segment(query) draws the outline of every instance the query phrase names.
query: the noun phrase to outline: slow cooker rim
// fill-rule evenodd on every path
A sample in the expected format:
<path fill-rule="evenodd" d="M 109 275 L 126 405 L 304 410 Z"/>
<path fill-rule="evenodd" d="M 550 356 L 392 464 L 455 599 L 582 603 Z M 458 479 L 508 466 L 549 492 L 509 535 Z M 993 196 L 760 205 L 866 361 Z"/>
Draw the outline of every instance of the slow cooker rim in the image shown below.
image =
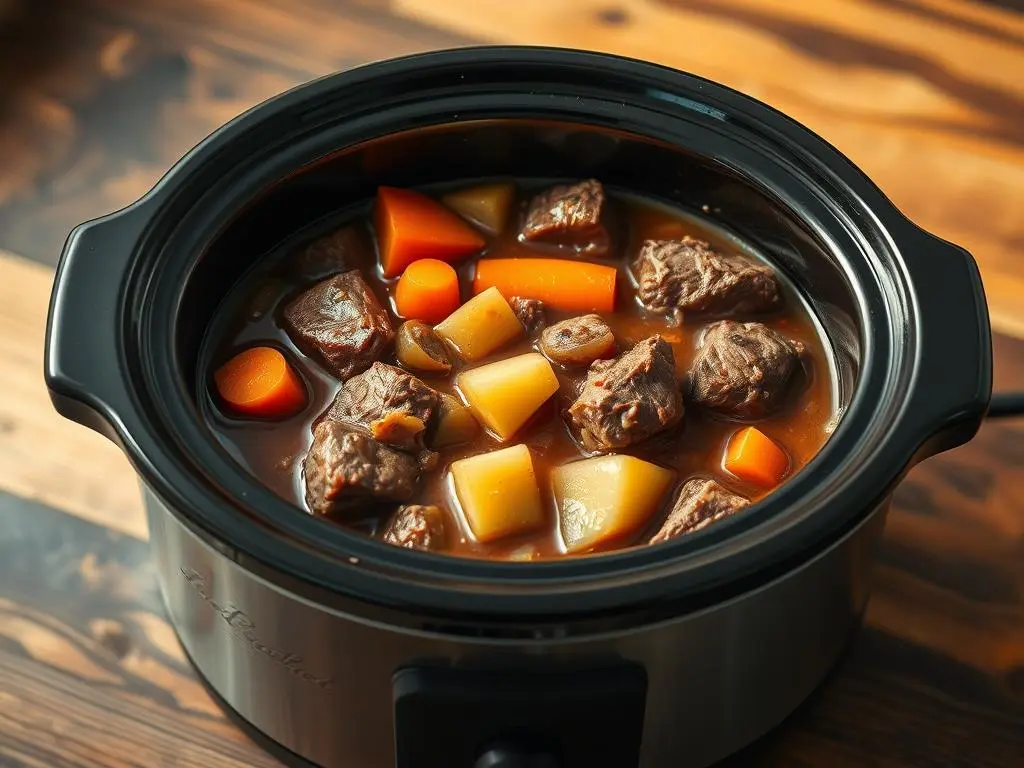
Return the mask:
<path fill-rule="evenodd" d="M 576 564 L 568 561 L 559 561 L 534 564 L 508 564 L 483 562 L 470 560 L 456 560 L 449 558 L 444 558 L 446 567 L 454 565 L 460 567 L 458 576 L 467 579 L 472 579 L 474 575 L 479 578 L 486 579 L 488 576 L 499 579 L 513 575 L 525 580 L 533 577 L 539 580 L 545 577 L 532 574 L 528 571 L 534 570 L 539 571 L 543 569 L 551 571 L 550 580 L 557 581 L 563 578 L 561 574 L 555 573 L 556 569 L 565 571 L 570 570 L 564 566 Z M 627 560 L 632 559 L 642 551 L 641 547 L 621 553 L 607 554 L 600 557 L 601 562 L 600 570 L 607 572 L 601 574 L 598 580 L 605 581 L 607 577 L 617 575 L 613 572 L 616 570 L 611 560 Z M 420 553 L 413 552 L 409 553 L 401 551 L 396 553 L 399 557 L 408 555 L 410 562 L 417 558 L 423 563 L 422 567 L 425 567 L 435 574 L 439 570 L 449 570 L 441 567 L 436 556 Z M 395 61 L 385 62 L 378 66 L 393 66 L 401 62 L 409 63 L 410 67 L 418 60 L 429 58 L 437 60 L 442 54 L 421 54 L 423 55 L 409 57 L 406 59 Z M 368 557 L 365 554 L 361 555 L 349 556 L 352 560 L 357 560 L 360 564 L 358 569 L 365 574 Z M 343 73 L 340 75 L 327 79 L 327 84 L 335 86 L 330 89 L 333 90 L 343 85 L 333 78 L 343 79 L 347 73 Z M 727 537 L 726 525 L 717 526 L 718 530 L 711 533 L 717 533 L 723 539 Z M 385 550 L 384 554 L 393 554 L 389 549 L 377 544 L 376 542 L 366 541 L 371 546 L 376 546 L 380 549 Z M 337 530 L 346 539 L 350 539 L 353 535 Z M 350 541 L 345 541 L 348 546 L 349 553 L 355 551 Z M 618 62 L 617 57 L 604 57 L 614 62 Z M 689 544 L 693 545 L 697 537 L 690 537 Z M 800 474 L 805 475 L 810 474 L 810 467 Z M 644 68 L 651 66 L 639 62 L 635 62 Z M 456 51 L 460 58 L 466 51 Z M 363 72 L 369 75 L 368 68 L 361 68 Z M 232 137 L 223 137 L 225 144 Z M 320 533 L 325 537 L 330 534 L 322 531 Z M 747 97 L 739 95 L 742 100 L 747 100 Z M 283 111 L 287 107 L 279 107 L 279 111 Z M 313 96 L 308 96 L 305 101 L 311 100 Z M 496 51 L 500 49 L 491 48 L 490 51 Z M 735 521 L 727 521 L 727 522 L 735 525 Z M 672 547 L 672 543 L 666 547 L 666 549 Z M 293 514 L 290 504 L 289 511 Z M 302 88 L 297 93 L 301 95 Z M 779 112 L 774 114 L 779 117 Z M 472 571 L 478 572 L 473 575 Z M 505 573 L 499 571 L 503 569 Z M 490 570 L 490 574 L 485 573 Z M 358 543 L 365 543 L 361 541 Z"/>
<path fill-rule="evenodd" d="M 674 87 L 707 97 L 707 90 L 717 91 L 717 98 L 736 101 L 748 111 L 759 111 L 773 130 L 798 133 L 795 138 L 817 144 L 814 160 L 825 165 L 830 172 L 852 177 L 843 180 L 848 184 L 852 181 L 860 203 L 865 196 L 871 200 L 863 206 L 878 220 L 877 225 L 886 238 L 893 237 L 892 231 L 907 235 L 907 222 L 869 180 L 847 159 L 807 129 L 774 110 L 730 89 L 681 73 L 654 65 L 602 54 L 594 54 L 563 50 L 526 47 L 484 47 L 422 54 L 372 65 L 354 71 L 321 79 L 275 99 L 247 113 L 221 129 L 183 159 L 139 206 L 145 208 L 156 197 L 173 198 L 175 182 L 186 176 L 191 166 L 203 162 L 204 156 L 231 142 L 235 133 L 246 129 L 246 122 L 258 119 L 269 120 L 273 114 L 281 114 L 297 104 L 314 99 L 318 91 L 332 91 L 345 87 L 350 80 L 370 77 L 389 69 L 394 72 L 403 68 L 424 70 L 428 64 L 470 66 L 490 57 L 519 62 L 526 58 L 552 65 L 552 57 L 572 66 L 608 65 L 618 69 L 628 69 L 639 78 L 653 78 L 654 72 L 675 80 Z M 417 564 L 434 572 L 440 568 L 442 560 L 467 566 L 482 566 L 476 569 L 480 575 L 489 574 L 500 580 L 512 575 L 521 577 L 515 581 L 522 587 L 529 578 L 545 570 L 553 574 L 571 563 L 512 564 L 478 563 L 474 561 L 457 561 L 425 554 L 396 550 L 373 554 L 392 556 L 400 562 L 404 558 L 411 568 Z M 919 435 L 895 452 L 905 454 L 898 467 L 890 467 L 888 475 L 878 488 L 850 507 L 859 507 L 866 515 L 886 493 L 913 457 L 914 452 L 928 435 Z M 131 455 L 145 480 L 157 490 L 169 490 L 172 498 L 178 495 L 162 473 L 157 470 L 137 440 L 126 440 L 125 450 Z M 616 565 L 642 559 L 640 548 L 589 560 L 600 560 L 601 581 L 624 575 Z M 495 615 L 506 614 L 510 607 L 509 595 L 488 594 L 475 610 L 492 607 Z M 672 560 L 672 552 L 680 552 L 682 541 L 661 546 L 662 560 Z M 346 581 L 352 586 L 353 580 L 350 573 L 336 585 L 344 591 Z M 722 523 L 719 535 L 728 541 L 726 530 L 728 523 Z M 393 548 L 367 541 L 361 542 L 383 550 Z M 458 568 L 460 578 L 465 576 L 471 567 Z M 451 607 L 459 607 L 459 601 L 441 601 Z M 556 584 L 562 577 L 554 574 L 550 580 Z M 341 572 L 345 570 L 343 563 L 335 563 Z M 452 592 L 451 587 L 437 588 L 444 592 Z M 856 516 L 848 523 L 855 524 L 861 517 Z M 638 567 L 642 571 L 648 569 L 648 563 Z M 811 467 L 800 474 L 809 475 Z M 172 505 L 182 515 L 188 514 Z M 288 504 L 290 514 L 294 514 L 293 508 Z M 588 600 L 588 608 L 596 607 Z M 228 504 L 234 512 L 236 505 Z M 468 595 L 463 592 L 464 604 Z M 771 504 L 771 497 L 764 505 Z M 833 531 L 840 536 L 842 531 Z"/>

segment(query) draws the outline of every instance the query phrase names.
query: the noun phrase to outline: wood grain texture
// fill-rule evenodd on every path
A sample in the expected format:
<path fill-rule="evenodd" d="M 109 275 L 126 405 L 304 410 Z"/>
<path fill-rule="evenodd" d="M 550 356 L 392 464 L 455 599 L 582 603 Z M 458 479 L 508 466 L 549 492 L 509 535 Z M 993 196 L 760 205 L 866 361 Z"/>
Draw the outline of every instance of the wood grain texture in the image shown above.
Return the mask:
<path fill-rule="evenodd" d="M 162 766 L 197 768 L 266 768 L 277 765 L 228 724 L 193 675 L 163 614 L 146 544 L 62 512 L 0 492 L 0 765 L 39 768 L 155 768 Z"/>
<path fill-rule="evenodd" d="M 48 268 L 0 251 L 0 355 L 3 393 L 0 397 L 0 490 L 58 507 L 117 531 L 143 539 L 147 534 L 137 482 L 126 458 L 114 445 L 98 434 L 61 418 L 53 409 L 42 379 L 43 343 L 53 272 Z"/>
<path fill-rule="evenodd" d="M 0 246 L 52 265 L 72 225 L 126 204 L 145 191 L 174 160 L 217 125 L 272 94 L 320 74 L 401 53 L 478 41 L 558 44 L 630 54 L 695 71 L 761 97 L 819 131 L 851 156 L 921 225 L 970 248 L 980 260 L 998 328 L 1024 337 L 1024 281 L 1018 270 L 1024 238 L 1024 25 L 1017 0 L 824 0 L 816 4 L 771 0 L 521 0 L 512 4 L 486 0 L 114 0 L 0 0 Z M 41 383 L 42 338 L 52 273 L 40 265 L 0 252 L 0 706 L 1 768 L 115 768 L 276 766 L 222 717 L 186 663 L 160 606 L 134 474 L 121 454 L 104 439 L 55 415 Z M 881 550 L 865 629 L 830 680 L 783 727 L 727 762 L 728 767 L 1019 766 L 1024 755 L 1024 422 L 988 423 L 973 443 L 915 468 L 897 492 Z M 996 389 L 1024 389 L 1024 341 L 996 336 Z"/>
<path fill-rule="evenodd" d="M 55 265 L 68 232 L 78 223 L 119 208 L 143 195 L 179 157 L 217 127 L 259 102 L 309 79 L 381 58 L 466 43 L 464 38 L 392 16 L 374 2 L 323 0 L 234 0 L 226 3 L 219 0 L 7 0 L 14 4 L 0 30 L 0 248 Z"/>

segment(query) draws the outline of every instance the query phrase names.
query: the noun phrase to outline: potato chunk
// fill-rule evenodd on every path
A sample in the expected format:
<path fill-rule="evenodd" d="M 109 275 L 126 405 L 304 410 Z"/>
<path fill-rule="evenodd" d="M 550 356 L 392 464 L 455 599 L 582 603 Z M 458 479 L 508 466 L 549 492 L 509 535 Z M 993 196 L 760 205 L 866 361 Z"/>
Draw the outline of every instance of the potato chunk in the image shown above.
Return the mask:
<path fill-rule="evenodd" d="M 544 523 L 544 509 L 531 455 L 527 446 L 520 444 L 456 461 L 450 466 L 454 489 L 466 521 L 474 538 L 483 543 L 534 530 Z"/>
<path fill-rule="evenodd" d="M 559 382 L 549 362 L 539 353 L 532 352 L 492 363 L 459 374 L 456 384 L 480 421 L 503 442 L 512 437 L 523 425 L 559 388 Z"/>
<path fill-rule="evenodd" d="M 492 183 L 454 191 L 443 197 L 442 201 L 445 205 L 473 223 L 477 224 L 495 234 L 499 234 L 505 229 L 515 192 L 513 183 Z"/>
<path fill-rule="evenodd" d="M 490 288 L 469 300 L 434 328 L 436 332 L 453 344 L 460 356 L 467 361 L 479 360 L 523 334 L 523 327 L 510 306 L 497 288 Z"/>
<path fill-rule="evenodd" d="M 480 434 L 480 425 L 470 408 L 466 406 L 456 398 L 446 393 L 439 393 L 439 402 L 437 424 L 431 443 L 435 449 L 471 441 Z"/>
<path fill-rule="evenodd" d="M 551 473 L 553 487 L 563 540 L 569 553 L 582 553 L 608 542 L 627 536 L 643 526 L 657 510 L 674 477 L 674 472 L 632 456 L 610 455 L 576 461 L 556 468 Z"/>

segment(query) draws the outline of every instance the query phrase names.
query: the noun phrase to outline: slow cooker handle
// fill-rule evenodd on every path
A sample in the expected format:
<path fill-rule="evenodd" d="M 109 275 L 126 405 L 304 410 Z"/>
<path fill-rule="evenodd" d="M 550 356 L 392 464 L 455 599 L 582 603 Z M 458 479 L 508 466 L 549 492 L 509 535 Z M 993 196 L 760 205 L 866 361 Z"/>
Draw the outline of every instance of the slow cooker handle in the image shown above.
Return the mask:
<path fill-rule="evenodd" d="M 913 233 L 907 240 L 911 247 L 905 250 L 904 257 L 908 266 L 919 314 L 917 362 L 914 385 L 905 418 L 909 423 L 904 434 L 918 440 L 924 439 L 915 458 L 919 460 L 966 443 L 976 434 L 984 417 L 992 393 L 992 341 L 985 293 L 978 267 L 970 253 L 911 224 Z"/>
<path fill-rule="evenodd" d="M 68 236 L 57 270 L 50 302 L 45 339 L 44 376 L 54 407 L 64 417 L 93 429 L 120 445 L 128 431 L 121 422 L 128 414 L 130 399 L 124 383 L 119 326 L 123 301 L 122 292 L 130 261 L 148 216 L 143 200 L 116 213 L 79 225 Z"/>

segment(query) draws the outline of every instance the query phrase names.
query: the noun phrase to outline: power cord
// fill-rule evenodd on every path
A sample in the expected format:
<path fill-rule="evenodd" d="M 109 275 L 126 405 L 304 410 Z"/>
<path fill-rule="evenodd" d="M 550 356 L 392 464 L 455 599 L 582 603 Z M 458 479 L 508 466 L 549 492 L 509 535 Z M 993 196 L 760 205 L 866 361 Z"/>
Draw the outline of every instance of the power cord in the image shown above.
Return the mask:
<path fill-rule="evenodd" d="M 1001 418 L 1020 416 L 1024 416 L 1024 391 L 1012 392 L 997 393 L 992 396 L 986 419 Z"/>

